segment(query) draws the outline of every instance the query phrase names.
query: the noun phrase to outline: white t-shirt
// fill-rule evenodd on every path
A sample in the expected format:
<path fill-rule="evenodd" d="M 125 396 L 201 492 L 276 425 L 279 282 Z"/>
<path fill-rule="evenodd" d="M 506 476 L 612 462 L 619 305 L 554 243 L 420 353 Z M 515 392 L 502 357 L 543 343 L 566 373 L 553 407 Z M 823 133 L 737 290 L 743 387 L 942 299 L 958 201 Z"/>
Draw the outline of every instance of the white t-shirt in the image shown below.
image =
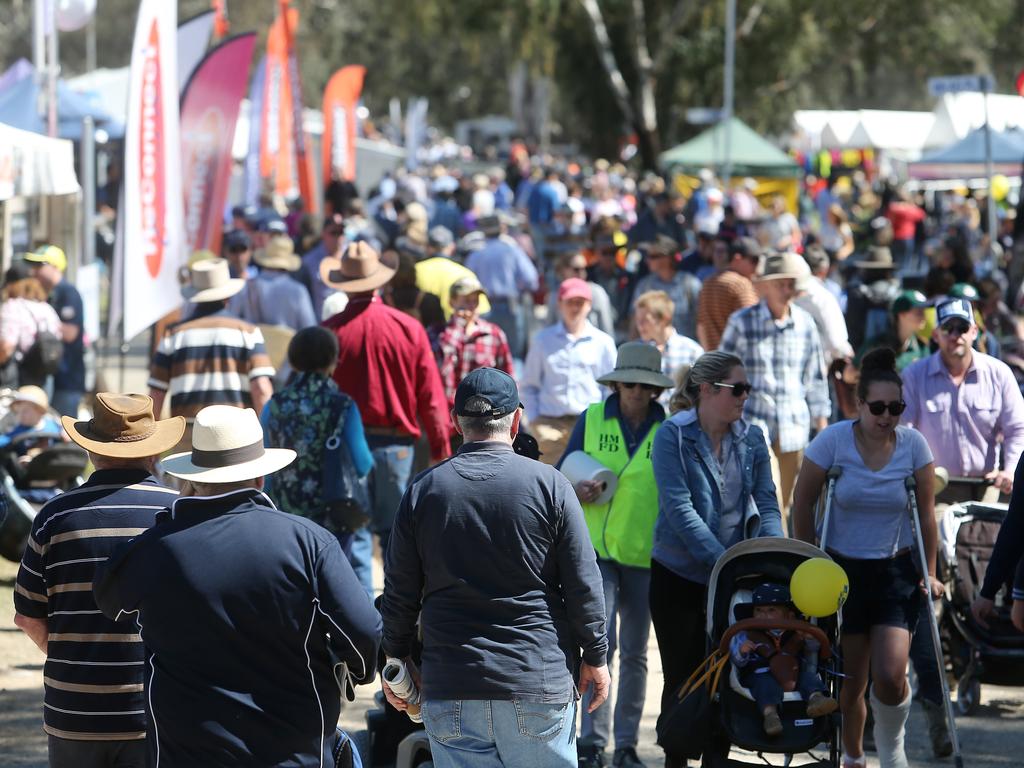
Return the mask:
<path fill-rule="evenodd" d="M 896 427 L 896 445 L 888 464 L 876 473 L 866 467 L 856 446 L 853 431 L 854 421 L 844 421 L 829 426 L 815 437 L 805 450 L 805 459 L 826 471 L 834 466 L 841 467 L 842 473 L 836 483 L 826 547 L 846 557 L 865 559 L 887 558 L 913 544 L 905 479 L 934 460 L 923 436 L 915 429 L 900 425 Z"/>

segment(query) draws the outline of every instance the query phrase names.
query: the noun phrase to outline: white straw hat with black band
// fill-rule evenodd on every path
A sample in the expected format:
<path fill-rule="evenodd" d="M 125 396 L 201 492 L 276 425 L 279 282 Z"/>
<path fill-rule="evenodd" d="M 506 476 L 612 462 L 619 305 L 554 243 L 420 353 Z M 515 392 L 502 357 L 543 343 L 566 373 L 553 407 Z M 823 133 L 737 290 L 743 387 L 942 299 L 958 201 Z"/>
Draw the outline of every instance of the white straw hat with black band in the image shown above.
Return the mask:
<path fill-rule="evenodd" d="M 233 483 L 265 476 L 290 464 L 296 457 L 295 450 L 264 448 L 262 428 L 254 409 L 214 404 L 203 409 L 196 415 L 192 437 L 192 451 L 167 457 L 162 463 L 165 472 L 175 477 L 190 481 L 206 483 Z"/>

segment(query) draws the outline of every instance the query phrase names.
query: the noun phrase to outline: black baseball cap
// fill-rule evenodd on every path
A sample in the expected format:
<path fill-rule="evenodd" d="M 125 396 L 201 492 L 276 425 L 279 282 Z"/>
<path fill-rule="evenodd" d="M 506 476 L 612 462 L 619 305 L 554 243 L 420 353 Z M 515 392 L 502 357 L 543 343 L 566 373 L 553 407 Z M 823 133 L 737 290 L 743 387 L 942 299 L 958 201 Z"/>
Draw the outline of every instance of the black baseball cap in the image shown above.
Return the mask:
<path fill-rule="evenodd" d="M 240 248 L 251 249 L 251 239 L 246 231 L 239 229 L 228 231 L 224 236 L 224 246 L 229 249 L 236 248 Z"/>
<path fill-rule="evenodd" d="M 458 385 L 454 400 L 454 411 L 457 416 L 501 418 L 513 412 L 521 406 L 517 385 L 512 377 L 497 369 L 484 367 L 470 372 Z"/>
<path fill-rule="evenodd" d="M 772 583 L 762 583 L 753 590 L 752 599 L 753 606 L 789 605 L 791 601 L 790 591 L 785 585 Z"/>

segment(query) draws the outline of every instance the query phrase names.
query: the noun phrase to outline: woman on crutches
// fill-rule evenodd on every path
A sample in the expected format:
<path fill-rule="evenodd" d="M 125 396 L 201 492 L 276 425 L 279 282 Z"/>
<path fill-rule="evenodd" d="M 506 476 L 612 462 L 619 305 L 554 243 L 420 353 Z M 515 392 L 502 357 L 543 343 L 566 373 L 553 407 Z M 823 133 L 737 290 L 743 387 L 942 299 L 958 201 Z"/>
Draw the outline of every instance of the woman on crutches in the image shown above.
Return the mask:
<path fill-rule="evenodd" d="M 908 512 L 907 477 L 914 476 L 927 564 L 929 589 L 933 599 L 941 595 L 944 587 L 935 577 L 937 531 L 934 516 L 934 468 L 931 451 L 918 431 L 898 424 L 905 405 L 902 398 L 902 381 L 896 370 L 894 352 L 877 348 L 864 357 L 858 389 L 858 419 L 830 425 L 809 444 L 795 490 L 793 519 L 797 538 L 813 543 L 819 534 L 822 545 L 849 576 L 850 591 L 842 613 L 841 642 L 845 677 L 841 692 L 845 768 L 866 766 L 862 742 L 866 711 L 864 696 L 870 673 L 875 745 L 882 768 L 904 768 L 908 765 L 903 746 L 905 726 L 911 705 L 911 692 L 905 676 L 912 633 L 923 605 L 921 583 L 915 563 L 915 542 Z M 827 530 L 816 531 L 813 508 L 832 468 L 838 469 Z"/>

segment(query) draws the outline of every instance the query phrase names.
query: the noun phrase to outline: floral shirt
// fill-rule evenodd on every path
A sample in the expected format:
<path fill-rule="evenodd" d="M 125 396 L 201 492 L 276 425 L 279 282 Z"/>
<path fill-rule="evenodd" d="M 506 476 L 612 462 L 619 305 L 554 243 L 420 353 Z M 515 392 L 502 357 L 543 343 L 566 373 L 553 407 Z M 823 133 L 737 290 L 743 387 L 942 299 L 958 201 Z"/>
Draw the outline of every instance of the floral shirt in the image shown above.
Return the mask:
<path fill-rule="evenodd" d="M 342 434 L 359 475 L 364 477 L 372 467 L 373 461 L 364 434 L 359 411 L 354 401 L 341 391 L 330 377 L 317 373 L 299 373 L 284 389 L 274 395 L 265 408 L 261 419 L 264 429 L 264 442 L 267 447 L 292 449 L 298 453 L 295 460 L 268 479 L 267 491 L 279 508 L 291 513 L 309 518 L 321 524 L 325 522 L 325 505 L 321 489 L 326 441 L 334 434 L 339 414 L 344 414 L 345 424 Z"/>

